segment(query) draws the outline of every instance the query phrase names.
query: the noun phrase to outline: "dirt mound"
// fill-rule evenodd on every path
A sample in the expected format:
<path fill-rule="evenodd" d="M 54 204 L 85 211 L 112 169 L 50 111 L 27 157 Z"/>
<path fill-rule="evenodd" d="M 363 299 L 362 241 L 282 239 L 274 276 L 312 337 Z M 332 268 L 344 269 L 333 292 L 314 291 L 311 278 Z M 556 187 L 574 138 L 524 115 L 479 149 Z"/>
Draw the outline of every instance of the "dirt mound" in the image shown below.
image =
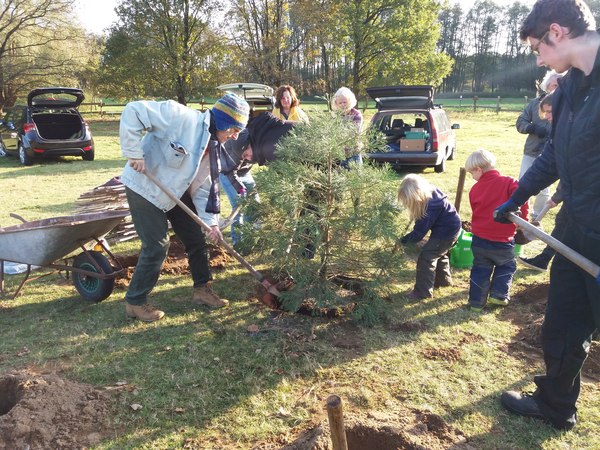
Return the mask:
<path fill-rule="evenodd" d="M 428 412 L 416 410 L 372 412 L 365 416 L 348 416 L 344 419 L 348 449 L 357 450 L 390 449 L 413 450 L 434 450 L 452 448 L 456 450 L 469 449 L 464 434 L 459 430 L 447 424 L 441 416 Z M 279 448 L 283 450 L 329 450 L 333 448 L 331 443 L 328 422 L 317 423 L 302 432 L 293 442 L 280 446 L 274 443 L 257 445 L 252 450 L 263 450 Z"/>
<path fill-rule="evenodd" d="M 189 274 L 189 269 L 187 257 L 183 243 L 175 236 L 171 236 L 168 254 L 161 270 L 161 274 L 180 275 L 184 275 Z M 122 288 L 126 288 L 133 274 L 134 269 L 137 263 L 139 255 L 130 255 L 128 256 L 116 256 L 117 261 L 125 270 L 121 276 L 116 279 L 116 285 Z M 228 254 L 223 248 L 212 244 L 208 244 L 209 258 L 209 262 L 211 269 L 222 269 L 233 262 L 233 257 Z"/>
<path fill-rule="evenodd" d="M 38 375 L 22 371 L 10 373 L 0 378 L 0 449 L 67 449 L 82 448 L 96 445 L 107 436 L 109 411 L 107 398 L 91 386 L 66 380 L 54 374 L 46 375 Z"/>
<path fill-rule="evenodd" d="M 507 352 L 513 355 L 517 355 L 523 358 L 539 360 L 543 358 L 541 343 L 541 329 L 548 295 L 549 283 L 543 283 L 530 286 L 516 294 L 511 301 L 511 307 L 507 308 L 503 316 L 519 327 L 519 330 L 512 342 L 508 345 Z M 591 346 L 590 353 L 583 367 L 583 375 L 600 382 L 600 347 L 596 341 Z"/>

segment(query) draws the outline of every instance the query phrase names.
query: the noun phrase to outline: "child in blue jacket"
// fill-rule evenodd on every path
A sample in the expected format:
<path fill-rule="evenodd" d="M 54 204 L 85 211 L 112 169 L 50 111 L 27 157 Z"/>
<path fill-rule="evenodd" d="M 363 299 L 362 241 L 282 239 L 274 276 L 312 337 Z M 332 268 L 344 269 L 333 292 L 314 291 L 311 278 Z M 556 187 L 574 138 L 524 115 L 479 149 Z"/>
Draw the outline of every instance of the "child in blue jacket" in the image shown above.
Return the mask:
<path fill-rule="evenodd" d="M 457 240 L 462 224 L 459 215 L 454 207 L 448 200 L 446 195 L 422 177 L 414 174 L 409 174 L 403 179 L 398 192 L 398 200 L 409 212 L 411 220 L 415 221 L 413 230 L 399 240 L 402 244 L 416 243 L 422 240 L 429 231 L 431 231 L 428 242 L 424 245 L 418 258 L 417 265 L 416 280 L 414 288 L 408 295 L 408 299 L 415 300 L 433 297 L 433 288 L 452 285 L 448 252 Z"/>

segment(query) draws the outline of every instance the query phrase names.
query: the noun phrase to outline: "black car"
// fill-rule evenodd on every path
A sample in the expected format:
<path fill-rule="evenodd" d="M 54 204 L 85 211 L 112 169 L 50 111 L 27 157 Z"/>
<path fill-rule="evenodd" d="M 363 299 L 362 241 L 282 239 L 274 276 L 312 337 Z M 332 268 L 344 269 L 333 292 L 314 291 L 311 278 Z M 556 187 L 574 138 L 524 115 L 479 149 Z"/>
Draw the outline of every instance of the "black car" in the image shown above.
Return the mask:
<path fill-rule="evenodd" d="M 446 161 L 454 158 L 456 150 L 456 138 L 454 130 L 461 127 L 457 124 L 451 124 L 444 109 L 439 105 L 433 104 L 434 89 L 431 85 L 401 85 L 396 86 L 367 88 L 367 93 L 375 100 L 378 111 L 372 118 L 371 125 L 379 132 L 384 133 L 387 144 L 385 151 L 366 154 L 370 159 L 383 163 L 388 163 L 397 168 L 404 166 L 433 166 L 436 172 L 445 172 Z"/>
<path fill-rule="evenodd" d="M 77 109 L 85 97 L 82 90 L 75 88 L 53 87 L 34 89 L 28 94 L 27 106 L 17 105 L 11 108 L 0 122 L 0 149 L 9 154 L 18 154 L 21 163 L 26 166 L 31 165 L 36 158 L 63 156 L 80 156 L 87 161 L 94 161 L 94 142 L 89 128 Z"/>

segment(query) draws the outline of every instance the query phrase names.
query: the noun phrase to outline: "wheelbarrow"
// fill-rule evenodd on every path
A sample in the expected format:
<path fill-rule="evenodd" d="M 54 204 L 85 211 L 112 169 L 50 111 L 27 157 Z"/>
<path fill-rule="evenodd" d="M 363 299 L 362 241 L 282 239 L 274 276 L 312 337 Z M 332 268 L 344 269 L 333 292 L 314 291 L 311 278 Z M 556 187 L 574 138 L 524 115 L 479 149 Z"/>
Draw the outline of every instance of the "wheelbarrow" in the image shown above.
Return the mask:
<path fill-rule="evenodd" d="M 18 225 L 0 228 L 0 294 L 4 294 L 4 261 L 26 264 L 27 268 L 25 275 L 12 298 L 16 297 L 30 277 L 32 266 L 39 266 L 60 271 L 72 272 L 73 284 L 82 297 L 90 301 L 99 302 L 107 298 L 113 291 L 116 276 L 124 270 L 101 239 L 130 213 L 126 211 L 108 211 L 100 213 L 91 213 L 51 218 L 28 222 L 18 215 L 10 214 L 24 223 Z M 79 255 L 69 256 L 79 248 L 83 251 Z M 68 260 L 73 258 L 72 265 L 68 265 Z M 36 279 L 50 274 L 44 274 L 33 279 Z M 92 250 L 87 249 L 92 242 Z M 62 259 L 64 264 L 56 263 Z"/>

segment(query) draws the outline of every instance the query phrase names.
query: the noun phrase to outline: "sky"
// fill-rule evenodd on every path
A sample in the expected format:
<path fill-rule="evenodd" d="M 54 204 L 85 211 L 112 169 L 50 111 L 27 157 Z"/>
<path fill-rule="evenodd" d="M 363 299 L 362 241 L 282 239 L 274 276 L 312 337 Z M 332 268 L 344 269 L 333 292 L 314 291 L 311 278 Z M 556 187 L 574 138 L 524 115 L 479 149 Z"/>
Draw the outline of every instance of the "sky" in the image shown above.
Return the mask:
<path fill-rule="evenodd" d="M 90 32 L 97 34 L 103 33 L 117 18 L 114 9 L 118 2 L 118 0 L 77 0 L 76 7 L 76 11 L 79 18 L 84 27 Z"/>
<path fill-rule="evenodd" d="M 76 11 L 81 22 L 88 31 L 98 34 L 103 33 L 117 18 L 114 9 L 119 0 L 77 0 Z M 464 10 L 471 8 L 476 0 L 450 0 L 451 3 L 460 3 Z M 504 6 L 512 4 L 516 0 L 494 0 L 499 5 Z M 525 5 L 531 7 L 536 0 L 519 0 Z"/>

